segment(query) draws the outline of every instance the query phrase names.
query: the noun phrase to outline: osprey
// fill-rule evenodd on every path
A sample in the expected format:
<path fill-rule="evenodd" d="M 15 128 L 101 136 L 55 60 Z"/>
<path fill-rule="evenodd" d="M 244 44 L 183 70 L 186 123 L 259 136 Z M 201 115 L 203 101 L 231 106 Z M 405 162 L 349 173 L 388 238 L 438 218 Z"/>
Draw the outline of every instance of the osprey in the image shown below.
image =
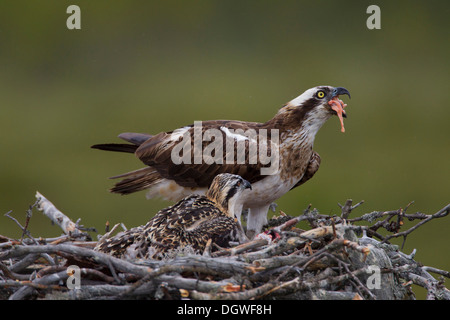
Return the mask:
<path fill-rule="evenodd" d="M 169 132 L 162 132 L 156 135 L 137 133 L 122 133 L 118 137 L 130 143 L 97 144 L 91 147 L 96 149 L 134 153 L 147 167 L 113 177 L 123 179 L 110 190 L 115 193 L 127 194 L 146 189 L 148 198 L 161 197 L 167 200 L 177 201 L 190 194 L 204 194 L 216 175 L 222 173 L 238 174 L 251 183 L 253 188 L 244 192 L 237 206 L 243 209 L 248 209 L 247 226 L 247 236 L 251 238 L 261 231 L 262 227 L 267 221 L 267 212 L 272 203 L 290 190 L 299 186 L 311 179 L 319 167 L 321 158 L 313 149 L 315 136 L 324 123 L 333 115 L 337 115 L 341 125 L 341 131 L 345 132 L 343 120 L 346 115 L 344 109 L 346 105 L 339 99 L 339 95 L 350 95 L 349 91 L 342 87 L 318 86 L 307 90 L 302 94 L 284 105 L 273 118 L 264 123 L 224 120 L 198 122 Z M 240 223 L 241 211 L 237 207 L 236 216 Z"/>
<path fill-rule="evenodd" d="M 201 253 L 209 240 L 225 247 L 227 238 L 231 238 L 234 231 L 238 232 L 238 225 L 235 216 L 236 205 L 244 190 L 251 189 L 251 184 L 238 175 L 223 173 L 215 177 L 205 196 L 199 195 L 191 195 L 183 199 L 176 204 L 160 211 L 145 225 L 133 228 L 108 239 L 101 241 L 96 245 L 95 250 L 110 254 L 119 257 L 131 257 L 160 258 L 171 250 L 190 246 L 196 253 Z"/>

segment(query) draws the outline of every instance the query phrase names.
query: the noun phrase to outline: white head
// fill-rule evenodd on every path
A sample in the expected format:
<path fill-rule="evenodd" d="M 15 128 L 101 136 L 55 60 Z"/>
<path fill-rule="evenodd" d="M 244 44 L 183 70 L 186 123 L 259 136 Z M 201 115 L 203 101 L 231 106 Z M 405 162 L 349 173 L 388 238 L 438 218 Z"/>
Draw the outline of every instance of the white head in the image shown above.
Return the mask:
<path fill-rule="evenodd" d="M 294 128 L 298 128 L 300 122 L 302 127 L 315 134 L 326 121 L 333 115 L 337 115 L 341 122 L 341 131 L 344 131 L 343 122 L 343 118 L 347 116 L 344 110 L 346 106 L 339 98 L 339 95 L 347 94 L 350 98 L 350 94 L 348 90 L 342 87 L 322 86 L 318 86 L 307 90 L 302 94 L 289 102 L 279 111 L 280 116 L 285 118 L 284 122 L 289 126 Z"/>

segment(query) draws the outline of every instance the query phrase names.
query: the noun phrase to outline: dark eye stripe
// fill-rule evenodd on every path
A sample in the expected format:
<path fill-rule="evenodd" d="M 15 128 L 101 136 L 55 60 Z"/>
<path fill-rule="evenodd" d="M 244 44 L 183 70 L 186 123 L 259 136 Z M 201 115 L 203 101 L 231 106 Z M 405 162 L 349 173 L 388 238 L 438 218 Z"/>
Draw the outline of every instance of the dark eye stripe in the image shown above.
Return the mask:
<path fill-rule="evenodd" d="M 233 187 L 228 191 L 228 195 L 227 193 L 225 201 L 228 202 L 229 200 L 230 199 L 236 194 L 237 190 L 237 188 Z"/>

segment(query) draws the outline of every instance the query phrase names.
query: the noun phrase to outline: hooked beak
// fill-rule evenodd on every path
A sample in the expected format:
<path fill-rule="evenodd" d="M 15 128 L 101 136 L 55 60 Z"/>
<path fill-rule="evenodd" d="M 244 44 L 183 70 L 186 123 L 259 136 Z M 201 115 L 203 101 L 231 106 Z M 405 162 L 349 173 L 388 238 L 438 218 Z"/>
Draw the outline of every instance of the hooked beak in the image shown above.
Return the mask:
<path fill-rule="evenodd" d="M 251 183 L 244 179 L 243 180 L 243 185 L 244 189 L 248 189 L 252 190 L 252 188 Z"/>
<path fill-rule="evenodd" d="M 350 99 L 351 97 L 349 91 L 345 88 L 341 87 L 337 87 L 333 90 L 331 99 L 332 98 L 339 97 L 339 95 L 348 95 Z"/>

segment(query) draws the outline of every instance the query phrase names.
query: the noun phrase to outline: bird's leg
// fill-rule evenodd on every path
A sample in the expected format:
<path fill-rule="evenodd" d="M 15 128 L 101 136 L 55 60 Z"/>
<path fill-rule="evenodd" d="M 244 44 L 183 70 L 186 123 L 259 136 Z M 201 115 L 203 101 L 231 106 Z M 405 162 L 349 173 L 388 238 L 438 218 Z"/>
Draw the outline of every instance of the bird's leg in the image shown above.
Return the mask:
<path fill-rule="evenodd" d="M 249 207 L 249 212 L 247 222 L 247 236 L 249 239 L 253 239 L 253 237 L 257 234 L 261 232 L 263 225 L 267 223 L 267 215 L 270 205 L 270 204 L 262 207 L 250 208 Z"/>
<path fill-rule="evenodd" d="M 237 229 L 237 237 L 240 244 L 241 244 L 245 243 L 249 241 L 249 239 L 246 235 L 242 225 L 241 216 L 245 219 L 247 215 L 248 211 L 248 209 L 243 209 L 241 204 L 235 211 L 235 217 L 237 221 L 238 226 Z"/>
<path fill-rule="evenodd" d="M 244 230 L 241 224 L 242 223 L 238 223 L 237 234 L 238 240 L 240 244 L 242 244 L 250 241 L 250 240 L 246 235 Z"/>
<path fill-rule="evenodd" d="M 276 212 L 276 208 L 279 206 L 274 202 L 273 202 L 269 205 L 269 209 L 273 212 L 275 213 Z"/>

